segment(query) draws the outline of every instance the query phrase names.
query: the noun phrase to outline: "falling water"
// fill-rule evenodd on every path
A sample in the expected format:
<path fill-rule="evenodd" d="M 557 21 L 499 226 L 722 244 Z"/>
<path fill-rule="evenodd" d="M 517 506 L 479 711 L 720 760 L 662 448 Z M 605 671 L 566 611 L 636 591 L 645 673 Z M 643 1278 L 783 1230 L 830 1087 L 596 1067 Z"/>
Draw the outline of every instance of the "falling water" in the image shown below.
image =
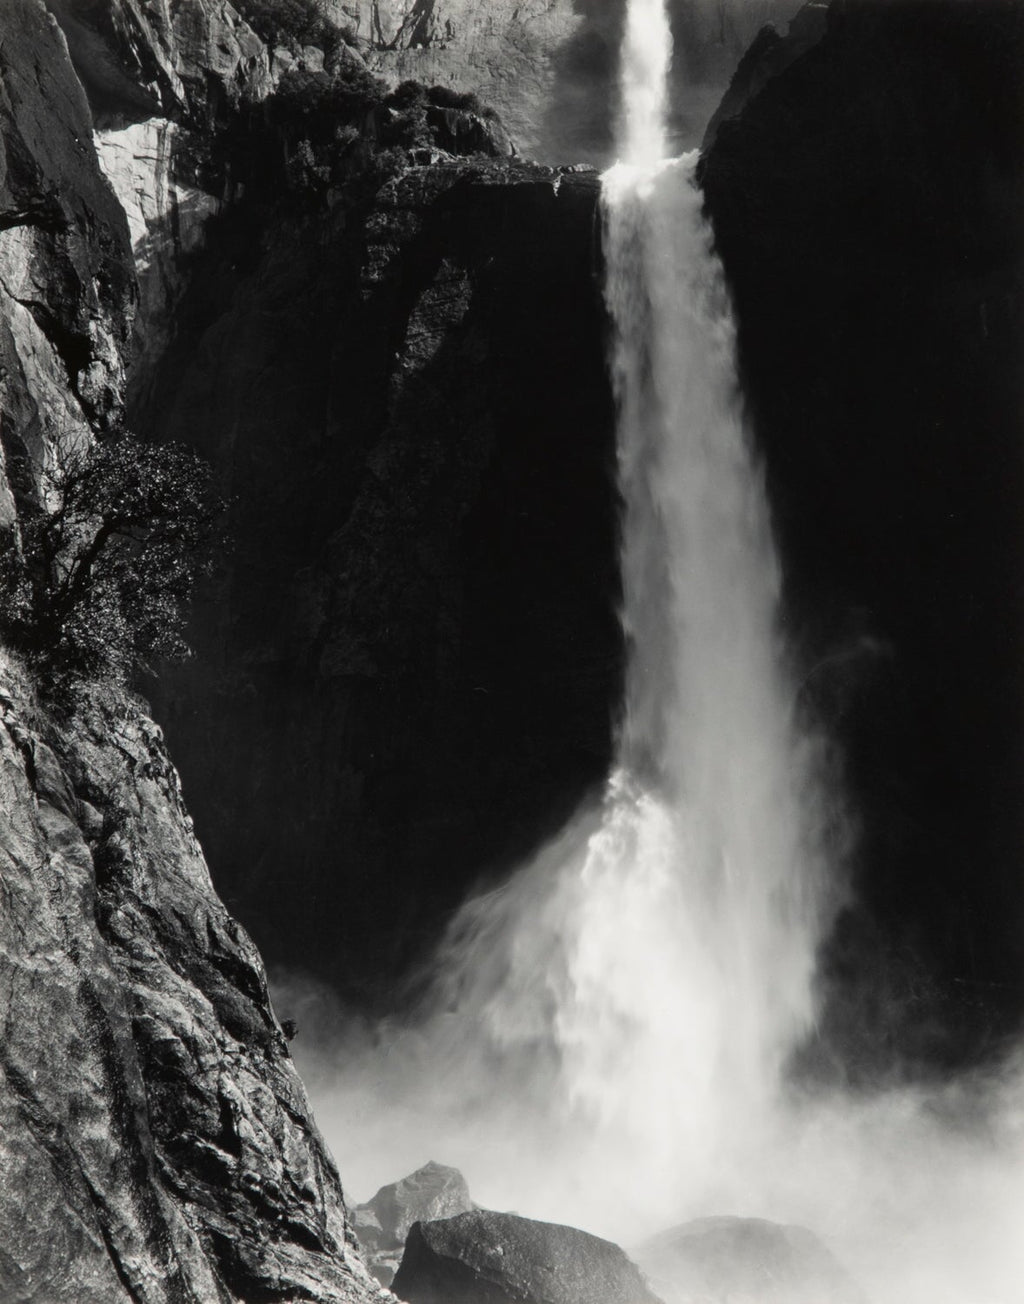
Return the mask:
<path fill-rule="evenodd" d="M 737 392 L 732 317 L 694 179 L 695 155 L 666 160 L 666 89 L 672 44 L 663 0 L 630 0 L 623 48 L 621 158 L 604 180 L 608 304 L 615 329 L 613 372 L 618 403 L 620 476 L 625 505 L 622 563 L 629 662 L 617 762 L 595 827 L 576 827 L 503 891 L 469 905 L 456 923 L 447 964 L 449 1007 L 469 1014 L 504 1061 L 528 1059 L 549 1108 L 596 1141 L 606 1162 L 617 1151 L 640 1183 L 659 1191 L 693 1189 L 766 1122 L 786 1058 L 812 1023 L 811 979 L 819 930 L 819 869 L 808 741 L 800 735 L 779 632 L 779 574 L 761 474 L 744 428 Z"/>
<path fill-rule="evenodd" d="M 780 578 L 761 473 L 743 423 L 737 390 L 732 316 L 694 180 L 695 158 L 666 159 L 666 91 L 671 45 L 663 0 L 629 0 L 623 55 L 620 160 L 604 181 L 605 245 L 624 515 L 622 532 L 623 620 L 630 655 L 615 767 L 597 810 L 587 809 L 502 888 L 467 902 L 452 925 L 421 1020 L 349 1033 L 328 1066 L 318 1112 L 330 1118 L 348 1179 L 365 1194 L 434 1156 L 461 1167 L 481 1204 L 581 1226 L 627 1244 L 693 1215 L 736 1212 L 809 1225 L 829 1238 L 878 1304 L 1019 1304 L 1024 1261 L 1019 1231 L 1024 1203 L 1024 1054 L 993 1081 L 929 1093 L 906 1089 L 867 1098 L 782 1093 L 787 1059 L 813 1022 L 812 978 L 816 946 L 827 919 L 819 745 L 801 727 L 780 626 Z"/>

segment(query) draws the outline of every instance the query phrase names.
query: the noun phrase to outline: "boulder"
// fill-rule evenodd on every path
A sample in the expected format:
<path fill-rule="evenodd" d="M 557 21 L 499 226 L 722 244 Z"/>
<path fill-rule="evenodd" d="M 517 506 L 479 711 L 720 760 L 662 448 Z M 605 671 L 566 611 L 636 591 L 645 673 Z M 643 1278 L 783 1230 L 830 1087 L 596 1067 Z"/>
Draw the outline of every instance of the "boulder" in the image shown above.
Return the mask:
<path fill-rule="evenodd" d="M 431 1161 L 400 1181 L 381 1187 L 371 1201 L 356 1207 L 354 1214 L 355 1224 L 361 1243 L 369 1247 L 402 1246 L 413 1223 L 419 1221 L 432 1221 L 475 1210 L 466 1181 L 457 1169 Z"/>
<path fill-rule="evenodd" d="M 649 1240 L 636 1253 L 637 1260 L 667 1304 L 863 1304 L 863 1295 L 837 1260 L 813 1233 L 799 1226 L 781 1225 L 761 1218 L 706 1217 L 670 1229 Z"/>
<path fill-rule="evenodd" d="M 379 1190 L 371 1201 L 357 1206 L 352 1213 L 353 1225 L 368 1266 L 375 1277 L 385 1285 L 390 1284 L 399 1264 L 408 1232 L 415 1222 L 442 1219 L 475 1210 L 465 1179 L 457 1169 L 430 1161 L 414 1173 Z"/>
<path fill-rule="evenodd" d="M 531 1220 L 511 1214 L 477 1211 L 440 1221 L 415 1223 L 410 1230 L 402 1263 L 391 1289 L 409 1304 L 658 1304 L 638 1269 L 619 1246 L 574 1228 Z"/>

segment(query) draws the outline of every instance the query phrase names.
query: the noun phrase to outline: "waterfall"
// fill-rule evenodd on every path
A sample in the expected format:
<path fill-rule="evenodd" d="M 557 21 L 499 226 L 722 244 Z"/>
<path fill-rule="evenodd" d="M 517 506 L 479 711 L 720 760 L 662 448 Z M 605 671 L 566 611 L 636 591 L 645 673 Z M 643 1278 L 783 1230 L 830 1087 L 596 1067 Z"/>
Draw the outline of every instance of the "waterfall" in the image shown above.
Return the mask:
<path fill-rule="evenodd" d="M 572 1223 L 625 1242 L 688 1216 L 737 1209 L 768 1211 L 765 1176 L 776 1172 L 787 1117 L 779 1099 L 788 1057 L 813 1024 L 812 978 L 825 909 L 815 743 L 801 728 L 780 625 L 780 575 L 761 473 L 742 420 L 730 306 L 694 180 L 695 156 L 666 159 L 670 31 L 663 0 L 629 0 L 623 47 L 620 161 L 604 177 L 602 202 L 622 499 L 623 624 L 629 657 L 615 762 L 602 797 L 499 889 L 469 899 L 449 928 L 419 1023 L 376 1031 L 369 1045 L 346 1050 L 348 1142 L 365 1127 L 377 1156 L 393 1147 L 405 1157 L 379 1173 L 408 1171 L 434 1154 L 463 1168 L 480 1203 Z"/>
<path fill-rule="evenodd" d="M 419 1021 L 349 1032 L 330 1067 L 337 1141 L 351 1182 L 362 1150 L 365 1193 L 434 1157 L 461 1167 L 479 1204 L 587 1228 L 629 1247 L 674 1223 L 705 1214 L 740 1214 L 807 1226 L 824 1236 L 878 1304 L 1006 1304 L 1021 1297 L 1024 1194 L 1024 1056 L 984 1079 L 850 1095 L 838 1089 L 785 1091 L 787 1060 L 814 1023 L 813 974 L 818 941 L 829 922 L 837 824 L 824 797 L 821 745 L 803 723 L 783 631 L 780 574 L 762 473 L 742 417 L 730 305 L 694 181 L 695 157 L 667 158 L 666 106 L 671 44 L 663 0 L 629 0 L 623 50 L 619 161 L 604 178 L 603 215 L 622 499 L 623 624 L 629 657 L 615 763 L 602 796 L 503 886 L 466 902 L 452 923 Z M 825 1302 L 821 1290 L 793 1297 Z"/>
<path fill-rule="evenodd" d="M 576 1161 L 592 1146 L 630 1185 L 659 1191 L 659 1199 L 685 1199 L 767 1126 L 787 1056 L 811 1026 L 813 969 L 821 915 L 821 873 L 811 740 L 801 733 L 780 633 L 780 575 L 761 473 L 744 427 L 737 388 L 732 314 L 694 180 L 695 156 L 665 160 L 667 82 L 672 42 L 663 0 L 631 0 L 622 58 L 621 160 L 604 178 L 608 308 L 614 325 L 613 373 L 619 413 L 618 447 L 625 510 L 622 534 L 623 618 L 629 657 L 617 762 L 598 815 L 578 823 L 503 890 L 468 904 L 453 927 L 446 962 L 447 1005 L 479 1030 L 517 1088 L 573 1132 Z"/>

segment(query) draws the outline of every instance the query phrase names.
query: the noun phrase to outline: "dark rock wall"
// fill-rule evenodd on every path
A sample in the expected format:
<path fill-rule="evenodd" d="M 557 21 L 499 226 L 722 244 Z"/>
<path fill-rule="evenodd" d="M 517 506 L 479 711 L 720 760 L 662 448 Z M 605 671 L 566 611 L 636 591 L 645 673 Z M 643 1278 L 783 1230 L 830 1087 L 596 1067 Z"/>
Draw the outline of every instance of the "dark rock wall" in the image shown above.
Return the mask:
<path fill-rule="evenodd" d="M 200 659 L 156 689 L 199 832 L 224 890 L 271 960 L 302 965 L 347 985 L 394 977 L 482 871 L 504 868 L 562 819 L 607 765 L 619 669 L 610 398 L 605 373 L 594 174 L 465 162 L 415 169 L 387 183 L 369 209 L 339 204 L 264 214 L 250 227 L 243 204 L 200 269 L 177 317 L 179 348 L 169 352 L 138 405 L 137 424 L 160 437 L 188 438 L 214 457 L 237 500 L 236 543 L 220 588 L 197 620 Z"/>
<path fill-rule="evenodd" d="M 796 635 L 805 653 L 807 695 L 842 742 L 859 830 L 857 889 L 867 910 L 842 919 L 828 959 L 833 976 L 849 989 L 876 988 L 836 1017 L 864 1052 L 885 1027 L 924 1054 L 956 1054 L 983 1044 L 1015 1021 L 1024 1006 L 1022 667 L 1024 663 L 1024 500 L 1022 262 L 1024 194 L 1024 9 L 1008 2 L 835 0 L 823 38 L 757 93 L 735 119 L 723 122 L 702 166 L 703 185 L 738 311 L 744 384 L 768 468 Z M 937 1039 L 936 1015 L 960 1024 L 959 1048 Z"/>

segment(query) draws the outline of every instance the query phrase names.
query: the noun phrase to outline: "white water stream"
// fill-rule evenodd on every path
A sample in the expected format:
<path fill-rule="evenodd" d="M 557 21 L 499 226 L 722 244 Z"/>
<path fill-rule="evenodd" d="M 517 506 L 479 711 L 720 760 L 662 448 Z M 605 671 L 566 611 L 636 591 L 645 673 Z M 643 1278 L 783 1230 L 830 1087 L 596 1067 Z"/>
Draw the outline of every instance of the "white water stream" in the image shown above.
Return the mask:
<path fill-rule="evenodd" d="M 558 852 L 495 896 L 471 904 L 457 922 L 446 966 L 452 1007 L 471 1015 L 503 1057 L 535 1056 L 539 1041 L 551 1107 L 609 1147 L 630 1154 L 638 1185 L 674 1188 L 704 1186 L 731 1152 L 768 1124 L 786 1057 L 813 1023 L 812 976 L 822 917 L 822 879 L 810 744 L 801 735 L 779 635 L 779 571 L 761 477 L 739 411 L 731 315 L 693 176 L 696 156 L 665 160 L 665 100 L 672 41 L 662 0 L 633 0 L 628 11 L 623 57 L 622 157 L 604 179 L 608 303 L 615 329 L 613 372 L 619 408 L 620 479 L 625 502 L 622 561 L 629 662 L 618 760 L 595 828 L 568 834 Z"/>

